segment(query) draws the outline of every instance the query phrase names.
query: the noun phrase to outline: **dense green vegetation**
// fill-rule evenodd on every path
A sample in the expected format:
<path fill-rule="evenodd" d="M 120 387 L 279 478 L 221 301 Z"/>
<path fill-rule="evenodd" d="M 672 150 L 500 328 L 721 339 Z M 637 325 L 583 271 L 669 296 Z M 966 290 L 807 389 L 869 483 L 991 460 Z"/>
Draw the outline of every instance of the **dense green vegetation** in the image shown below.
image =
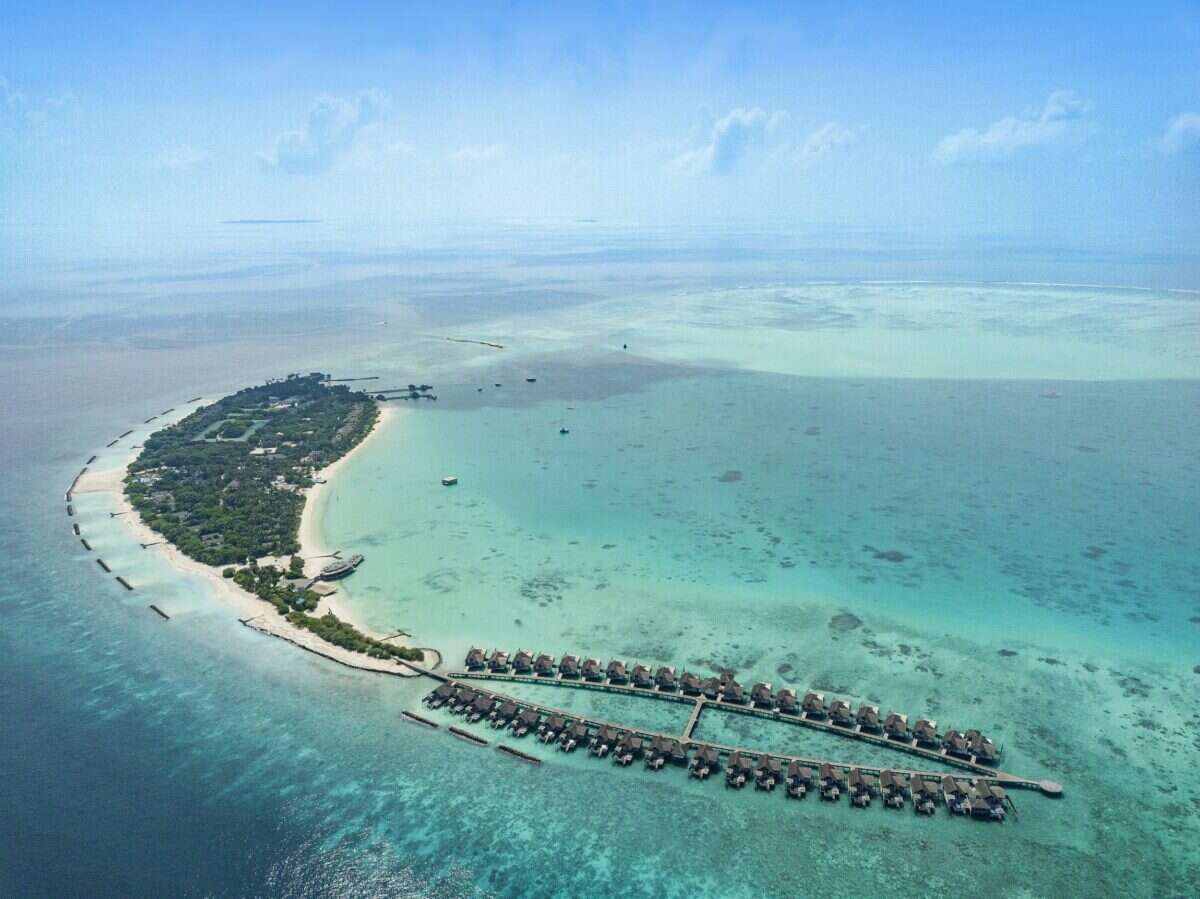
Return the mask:
<path fill-rule="evenodd" d="M 304 498 L 296 489 L 311 486 L 313 473 L 344 455 L 367 435 L 379 416 L 373 398 L 342 385 L 328 386 L 320 372 L 247 388 L 199 410 L 147 439 L 140 457 L 130 466 L 125 486 L 127 496 L 144 521 L 190 557 L 211 565 L 238 564 L 261 556 L 293 554 L 299 550 L 297 535 Z"/>
<path fill-rule="evenodd" d="M 281 615 L 295 611 L 306 612 L 315 609 L 319 602 L 319 595 L 312 590 L 304 589 L 286 579 L 290 575 L 273 566 L 251 565 L 234 571 L 232 575 L 234 582 L 244 589 L 271 603 Z"/>
<path fill-rule="evenodd" d="M 287 615 L 288 621 L 311 631 L 329 643 L 379 659 L 396 658 L 412 661 L 422 661 L 423 655 L 420 649 L 390 645 L 366 636 L 349 624 L 328 613 L 318 619 L 300 612 L 294 612 Z"/>

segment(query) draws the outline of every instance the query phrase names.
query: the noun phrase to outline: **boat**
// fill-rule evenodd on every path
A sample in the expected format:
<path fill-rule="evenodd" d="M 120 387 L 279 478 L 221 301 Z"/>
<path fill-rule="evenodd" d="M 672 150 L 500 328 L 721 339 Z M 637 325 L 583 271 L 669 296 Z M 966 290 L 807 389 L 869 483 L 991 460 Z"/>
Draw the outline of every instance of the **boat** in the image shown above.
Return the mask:
<path fill-rule="evenodd" d="M 441 479 L 441 484 L 444 486 L 452 486 L 457 485 L 459 480 L 457 476 L 446 476 Z"/>
<path fill-rule="evenodd" d="M 559 432 L 560 435 L 565 435 L 570 433 L 569 429 L 565 427 L 560 427 Z"/>
<path fill-rule="evenodd" d="M 364 557 L 360 554 L 356 554 L 345 560 L 339 560 L 331 563 L 322 568 L 318 576 L 320 580 L 332 580 L 347 576 L 351 573 L 364 561 Z"/>

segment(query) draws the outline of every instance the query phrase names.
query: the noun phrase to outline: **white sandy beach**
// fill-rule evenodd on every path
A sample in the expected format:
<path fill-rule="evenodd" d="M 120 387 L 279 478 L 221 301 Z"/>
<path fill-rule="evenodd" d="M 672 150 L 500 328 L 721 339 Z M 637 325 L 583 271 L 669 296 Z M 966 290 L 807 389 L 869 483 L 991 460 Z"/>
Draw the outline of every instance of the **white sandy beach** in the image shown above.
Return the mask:
<path fill-rule="evenodd" d="M 168 542 L 152 548 L 161 553 L 174 568 L 205 583 L 217 599 L 237 612 L 239 620 L 251 627 L 286 640 L 330 659 L 352 667 L 409 676 L 417 674 L 393 661 L 379 660 L 329 644 L 311 632 L 290 623 L 267 603 L 222 576 L 222 569 L 191 559 Z M 310 560 L 305 567 L 306 575 L 315 575 L 328 560 L 311 558 L 329 553 L 320 539 L 319 518 L 334 476 L 353 456 L 386 426 L 398 420 L 401 409 L 381 405 L 379 420 L 373 430 L 349 453 L 315 475 L 326 483 L 315 484 L 307 493 L 299 531 L 302 556 Z M 142 544 L 159 542 L 163 537 L 146 525 L 125 497 L 122 487 L 128 467 L 138 454 L 132 451 L 119 466 L 106 469 L 89 470 L 80 477 L 73 492 L 77 494 L 106 493 L 119 513 L 122 521 L 133 539 Z M 323 599 L 314 614 L 319 616 L 329 611 L 370 637 L 381 640 L 385 635 L 375 633 L 356 622 L 336 593 Z M 407 645 L 403 638 L 388 640 L 395 645 Z"/>

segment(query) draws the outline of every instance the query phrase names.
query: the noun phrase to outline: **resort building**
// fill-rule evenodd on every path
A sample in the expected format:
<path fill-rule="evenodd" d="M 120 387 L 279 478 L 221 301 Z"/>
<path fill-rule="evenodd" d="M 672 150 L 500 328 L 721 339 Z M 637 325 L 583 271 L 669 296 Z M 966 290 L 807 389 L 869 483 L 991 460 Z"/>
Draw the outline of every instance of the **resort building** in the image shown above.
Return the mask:
<path fill-rule="evenodd" d="M 790 688 L 781 688 L 777 693 L 775 697 L 775 704 L 779 711 L 785 714 L 795 715 L 799 713 L 800 709 L 797 698 L 796 691 Z"/>
<path fill-rule="evenodd" d="M 837 699 L 831 702 L 829 709 L 829 719 L 832 724 L 844 727 L 850 727 L 854 723 L 850 703 L 845 700 Z"/>
<path fill-rule="evenodd" d="M 512 723 L 512 730 L 515 737 L 523 737 L 538 728 L 541 721 L 541 717 L 539 713 L 531 709 L 523 709 Z"/>
<path fill-rule="evenodd" d="M 562 659 L 559 665 L 559 673 L 564 678 L 576 679 L 580 677 L 581 673 L 580 657 L 573 655 L 565 655 Z"/>
<path fill-rule="evenodd" d="M 753 763 L 748 755 L 740 751 L 734 751 L 731 755 L 726 770 L 726 785 L 740 789 L 748 783 L 753 773 Z"/>
<path fill-rule="evenodd" d="M 484 651 L 479 648 L 471 648 L 466 656 L 465 663 L 467 670 L 480 670 L 486 667 L 486 657 Z"/>
<path fill-rule="evenodd" d="M 884 731 L 888 739 L 900 742 L 910 742 L 911 738 L 909 732 L 907 717 L 904 713 L 889 712 L 885 721 L 884 727 Z"/>
<path fill-rule="evenodd" d="M 722 689 L 721 696 L 722 701 L 735 704 L 745 704 L 746 698 L 742 685 L 735 680 L 729 679 L 724 685 Z"/>
<path fill-rule="evenodd" d="M 675 668 L 672 666 L 660 666 L 655 674 L 655 683 L 658 689 L 662 691 L 674 691 L 677 687 Z"/>
<path fill-rule="evenodd" d="M 752 688 L 750 696 L 752 704 L 756 707 L 761 708 L 770 708 L 774 706 L 772 687 L 769 682 L 756 682 Z"/>
<path fill-rule="evenodd" d="M 567 724 L 565 717 L 559 714 L 551 714 L 547 718 L 538 728 L 538 738 L 540 742 L 549 743 L 558 741 Z M 586 726 L 584 729 L 586 735 Z"/>
<path fill-rule="evenodd" d="M 805 694 L 802 705 L 802 709 L 806 717 L 813 719 L 824 719 L 827 715 L 827 707 L 823 694 L 814 691 L 810 691 Z"/>
<path fill-rule="evenodd" d="M 588 658 L 583 662 L 582 669 L 583 678 L 589 681 L 598 682 L 604 680 L 604 673 L 602 665 L 599 659 L 593 658 Z"/>
<path fill-rule="evenodd" d="M 783 780 L 782 767 L 781 762 L 777 758 L 765 753 L 759 756 L 755 770 L 756 788 L 771 791 Z"/>
<path fill-rule="evenodd" d="M 686 695 L 696 696 L 700 694 L 701 690 L 701 679 L 696 675 L 689 672 L 684 672 L 679 679 L 680 690 Z"/>
<path fill-rule="evenodd" d="M 937 731 L 937 722 L 929 719 L 922 718 L 917 721 L 912 730 L 912 734 L 918 745 L 927 748 L 936 748 L 941 746 Z"/>
<path fill-rule="evenodd" d="M 654 685 L 654 681 L 651 670 L 647 665 L 641 664 L 635 664 L 630 675 L 630 680 L 633 687 L 651 689 Z"/>
<path fill-rule="evenodd" d="M 510 666 L 508 653 L 497 649 L 492 653 L 489 663 L 489 667 L 493 672 L 504 673 L 508 671 Z"/>
<path fill-rule="evenodd" d="M 863 731 L 871 733 L 879 733 L 881 730 L 881 723 L 880 714 L 878 706 L 867 704 L 861 704 L 858 710 L 856 717 L 857 724 Z"/>
<path fill-rule="evenodd" d="M 534 661 L 532 655 L 528 652 L 523 650 L 519 650 L 514 656 L 512 662 L 513 672 L 517 674 L 528 674 L 532 673 Z"/>
<path fill-rule="evenodd" d="M 617 684 L 622 684 L 626 683 L 628 679 L 626 665 L 625 661 L 613 659 L 609 663 L 607 669 L 607 678 L 610 683 Z"/>
<path fill-rule="evenodd" d="M 546 677 L 553 677 L 556 670 L 556 666 L 554 658 L 547 654 L 543 653 L 538 655 L 534 665 L 534 672 L 537 676 Z"/>

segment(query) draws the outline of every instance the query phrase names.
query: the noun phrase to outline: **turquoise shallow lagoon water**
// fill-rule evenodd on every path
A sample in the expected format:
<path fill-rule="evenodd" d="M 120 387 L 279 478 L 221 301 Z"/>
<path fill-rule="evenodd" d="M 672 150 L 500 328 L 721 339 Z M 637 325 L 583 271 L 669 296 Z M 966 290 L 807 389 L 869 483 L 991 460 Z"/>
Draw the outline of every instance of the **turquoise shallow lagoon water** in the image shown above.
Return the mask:
<path fill-rule="evenodd" d="M 509 344 L 504 354 L 403 335 L 304 351 L 311 366 L 436 383 L 439 402 L 409 409 L 338 476 L 322 524 L 328 542 L 368 556 L 343 590 L 358 615 L 381 631 L 403 626 L 456 664 L 469 644 L 600 655 L 760 678 L 936 718 L 945 726 L 980 726 L 1005 747 L 1005 768 L 1067 785 L 1061 802 L 1018 792 L 1018 818 L 998 827 L 785 799 L 567 755 L 519 741 L 545 759 L 538 769 L 401 721 L 429 686 L 348 672 L 238 626 L 232 614 L 125 537 L 99 498 L 78 497 L 78 520 L 105 558 L 135 575 L 139 593 L 122 592 L 70 535 L 60 493 L 94 446 L 180 399 L 279 372 L 247 347 L 156 378 L 132 355 L 122 380 L 92 359 L 59 407 L 29 399 L 27 444 L 3 446 L 14 477 L 4 483 L 3 547 L 13 565 L 3 595 L 4 755 L 19 776 L 0 779 L 2 895 L 577 896 L 615 887 L 630 896 L 950 895 L 994 883 L 997 896 L 1186 895 L 1200 878 L 1196 698 L 1200 660 L 1198 405 L 1198 380 L 1103 381 L 1105 354 L 1127 366 L 1158 338 L 1092 319 L 1075 334 L 1059 323 L 1055 339 L 1097 381 L 895 378 L 803 372 L 797 333 L 811 346 L 864 302 L 857 288 L 825 287 L 812 301 L 837 313 L 782 322 L 757 334 L 721 321 L 719 291 L 641 305 L 642 324 L 587 305 L 567 332 L 552 312 L 464 328 Z M 749 719 L 707 718 L 704 732 L 781 751 L 821 748 L 817 734 L 784 733 Z M 662 728 L 682 726 L 682 707 L 553 692 L 556 701 Z M 1020 331 L 1008 320 L 988 345 L 1021 359 Z M 142 385 L 128 399 L 113 400 L 111 383 Z M 144 608 L 151 600 L 172 611 L 166 624 Z M 1174 366 L 1190 358 L 1164 336 Z M 1105 294 L 1108 318 L 1129 309 Z M 846 761 L 872 761 L 848 743 Z"/>

